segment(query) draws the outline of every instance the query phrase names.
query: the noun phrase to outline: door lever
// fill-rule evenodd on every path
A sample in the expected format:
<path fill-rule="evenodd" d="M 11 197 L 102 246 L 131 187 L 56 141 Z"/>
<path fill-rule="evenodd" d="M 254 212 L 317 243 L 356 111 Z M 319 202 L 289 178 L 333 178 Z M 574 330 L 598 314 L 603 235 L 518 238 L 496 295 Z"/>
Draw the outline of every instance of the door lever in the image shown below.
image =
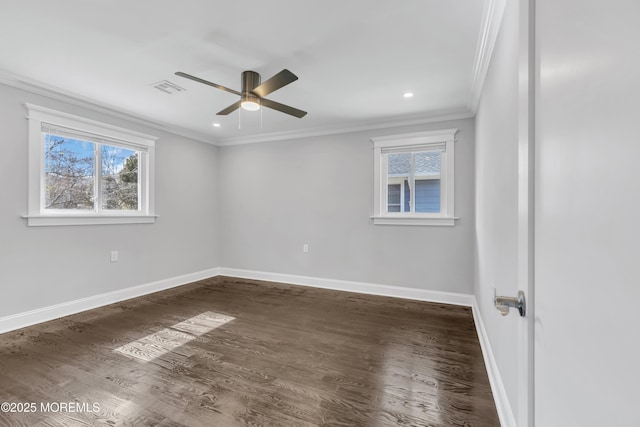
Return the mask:
<path fill-rule="evenodd" d="M 509 312 L 509 308 L 516 308 L 518 311 L 521 317 L 524 317 L 526 313 L 526 306 L 525 295 L 522 290 L 518 291 L 518 297 L 514 297 L 498 296 L 495 295 L 495 288 L 494 290 L 494 305 L 501 315 L 506 316 Z"/>

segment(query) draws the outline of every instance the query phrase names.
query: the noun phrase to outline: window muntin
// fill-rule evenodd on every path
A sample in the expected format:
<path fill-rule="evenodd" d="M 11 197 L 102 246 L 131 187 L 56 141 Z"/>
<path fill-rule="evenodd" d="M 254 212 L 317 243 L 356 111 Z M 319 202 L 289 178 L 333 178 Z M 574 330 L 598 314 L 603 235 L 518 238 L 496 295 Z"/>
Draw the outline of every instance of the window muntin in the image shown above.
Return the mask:
<path fill-rule="evenodd" d="M 456 128 L 440 131 L 434 131 L 372 138 L 374 145 L 374 172 L 375 184 L 373 220 L 375 224 L 454 225 L 454 139 Z"/>
<path fill-rule="evenodd" d="M 28 225 L 74 225 L 155 222 L 153 190 L 155 138 L 150 136 L 37 106 L 27 104 L 29 111 L 29 205 Z"/>

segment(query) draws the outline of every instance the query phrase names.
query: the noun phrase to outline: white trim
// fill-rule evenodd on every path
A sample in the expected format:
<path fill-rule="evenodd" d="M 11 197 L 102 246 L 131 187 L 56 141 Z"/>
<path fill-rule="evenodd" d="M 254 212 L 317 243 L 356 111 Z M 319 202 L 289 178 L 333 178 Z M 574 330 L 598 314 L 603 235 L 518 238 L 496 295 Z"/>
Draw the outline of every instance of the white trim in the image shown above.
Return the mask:
<path fill-rule="evenodd" d="M 454 145 L 457 128 L 430 131 L 372 137 L 374 156 L 374 174 L 373 178 L 374 190 L 374 205 L 372 218 L 375 225 L 455 226 L 454 205 L 455 171 L 454 172 L 455 156 Z M 439 147 L 444 148 L 441 153 L 441 172 L 440 177 L 441 189 L 440 212 L 429 214 L 413 212 L 414 208 L 413 201 L 411 207 L 411 213 L 400 214 L 387 212 L 388 188 L 386 149 L 399 150 L 406 148 L 407 152 L 419 147 L 426 149 L 430 147 Z M 411 174 L 413 174 L 413 164 Z"/>
<path fill-rule="evenodd" d="M 415 226 L 419 225 L 440 226 L 455 226 L 455 220 L 459 219 L 459 217 L 421 217 L 413 215 L 414 216 L 396 216 L 387 215 L 383 216 L 371 216 L 375 225 L 404 225 Z"/>
<path fill-rule="evenodd" d="M 60 226 L 83 225 L 98 225 L 121 224 L 127 224 L 138 223 L 143 224 L 156 222 L 157 215 L 68 215 L 26 215 L 22 217 L 27 220 L 27 226 Z"/>
<path fill-rule="evenodd" d="M 467 105 L 469 110 L 475 114 L 478 106 L 491 60 L 506 3 L 506 0 L 485 0 L 481 28 L 478 40 L 472 75 L 471 94 Z"/>
<path fill-rule="evenodd" d="M 518 240 L 518 289 L 525 291 L 526 305 L 526 314 L 524 318 L 518 317 L 518 343 L 513 343 L 518 351 L 517 378 L 517 410 L 519 427 L 535 427 L 535 362 L 534 357 L 536 317 L 535 312 L 535 206 L 536 193 L 535 189 L 536 163 L 536 90 L 535 85 L 540 81 L 538 73 L 539 67 L 536 58 L 536 28 L 535 24 L 536 4 L 535 0 L 520 0 L 518 4 L 519 36 L 519 65 L 518 82 L 519 86 L 518 107 Z"/>
<path fill-rule="evenodd" d="M 489 380 L 497 411 L 500 421 L 501 427 L 516 427 L 517 425 L 507 395 L 506 390 L 502 381 L 496 361 L 482 320 L 481 313 L 476 299 L 474 295 L 472 306 L 473 317 L 482 351 Z"/>
<path fill-rule="evenodd" d="M 28 173 L 28 226 L 50 226 L 139 223 L 154 223 L 156 218 L 154 214 L 155 204 L 154 189 L 155 167 L 155 148 L 157 137 L 75 115 L 28 103 L 24 103 L 28 111 L 29 146 Z M 94 211 L 81 212 L 45 211 L 44 177 L 45 173 L 44 154 L 43 123 L 54 127 L 61 126 L 79 134 L 87 133 L 92 141 L 93 137 L 109 139 L 95 144 L 110 144 L 114 139 L 119 145 L 139 152 L 139 178 L 140 187 L 139 200 L 140 211 L 126 211 L 114 213 L 100 211 L 101 203 L 99 187 L 99 178 L 95 180 L 95 194 L 97 198 L 94 204 Z M 95 174 L 99 169 L 101 152 L 95 154 Z"/>
<path fill-rule="evenodd" d="M 230 146 L 275 141 L 287 140 L 390 128 L 433 123 L 473 118 L 476 111 L 465 108 L 431 113 L 427 112 L 417 115 L 382 120 L 350 122 L 335 126 L 324 126 L 304 129 L 234 137 L 220 138 L 213 135 L 208 135 L 165 122 L 161 122 L 146 116 L 116 107 L 82 95 L 7 72 L 6 70 L 0 70 L 0 84 L 29 92 L 113 117 L 201 142 L 217 146 Z"/>
<path fill-rule="evenodd" d="M 445 129 L 410 133 L 372 137 L 371 140 L 374 144 L 374 148 L 402 147 L 409 146 L 419 146 L 423 144 L 432 145 L 440 143 L 443 147 L 437 147 L 443 149 L 446 142 L 453 141 L 458 130 L 457 128 L 451 128 L 449 129 Z"/>
<path fill-rule="evenodd" d="M 217 145 L 217 141 L 214 136 L 206 135 L 173 125 L 157 121 L 148 117 L 115 107 L 84 96 L 39 82 L 34 81 L 22 76 L 13 75 L 4 70 L 0 70 L 0 84 L 29 92 L 38 95 L 70 104 L 78 107 L 107 115 L 114 118 L 126 120 L 127 122 L 134 123 L 205 143 L 213 145 Z"/>
<path fill-rule="evenodd" d="M 472 307 L 475 300 L 473 295 L 378 284 L 287 274 L 221 267 L 217 267 L 141 285 L 62 303 L 0 318 L 0 334 L 13 330 L 25 327 L 125 300 L 138 297 L 205 279 L 220 276 L 225 276 L 290 284 L 366 294 Z"/>
<path fill-rule="evenodd" d="M 92 296 L 37 309 L 0 318 L 0 333 L 3 333 L 40 323 L 88 310 L 94 309 L 121 301 L 138 297 L 216 276 L 220 273 L 218 267 L 197 272 L 178 276 L 128 288 Z"/>
<path fill-rule="evenodd" d="M 458 293 L 446 292 L 404 287 L 324 278 L 258 271 L 232 268 L 219 267 L 219 275 L 240 278 L 269 281 L 290 284 L 343 291 L 374 295 L 450 304 L 472 307 L 474 299 L 473 295 Z"/>
<path fill-rule="evenodd" d="M 417 117 L 403 118 L 397 120 L 356 122 L 347 123 L 340 125 L 270 133 L 240 137 L 221 138 L 217 146 L 228 146 L 257 143 L 287 140 L 356 132 L 407 126 L 433 123 L 472 118 L 476 115 L 466 109 L 450 112 L 444 112 L 430 115 L 428 114 L 422 114 Z"/>
<path fill-rule="evenodd" d="M 471 308 L 473 318 L 498 415 L 502 427 L 516 427 L 515 419 L 493 354 L 476 299 L 474 295 L 368 283 L 268 272 L 221 267 L 217 267 L 141 285 L 75 300 L 0 318 L 0 334 L 122 301 L 169 289 L 205 279 L 221 276 L 267 281 L 366 294 L 464 306 Z"/>
<path fill-rule="evenodd" d="M 24 103 L 29 112 L 28 119 L 34 119 L 38 121 L 61 126 L 81 131 L 84 131 L 111 138 L 127 142 L 139 144 L 145 147 L 154 147 L 158 137 L 131 130 L 105 123 L 68 113 L 44 107 L 29 103 Z M 83 129 L 78 129 L 80 123 Z"/>

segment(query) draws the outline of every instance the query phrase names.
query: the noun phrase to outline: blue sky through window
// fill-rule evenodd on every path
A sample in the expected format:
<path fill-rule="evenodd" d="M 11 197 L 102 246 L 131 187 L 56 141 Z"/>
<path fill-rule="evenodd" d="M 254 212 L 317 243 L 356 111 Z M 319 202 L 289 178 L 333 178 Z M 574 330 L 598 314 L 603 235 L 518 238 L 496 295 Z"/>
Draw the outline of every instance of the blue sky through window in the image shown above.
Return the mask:
<path fill-rule="evenodd" d="M 59 161 L 52 153 L 57 152 L 69 158 L 73 157 L 85 165 L 87 173 L 93 174 L 93 163 L 95 144 L 91 142 L 63 137 L 51 134 L 46 134 L 45 139 L 46 148 L 45 163 L 46 172 L 52 172 L 52 168 L 54 164 L 55 159 Z"/>
<path fill-rule="evenodd" d="M 62 151 L 84 162 L 87 162 L 95 157 L 95 143 L 87 141 L 46 133 L 45 137 L 46 151 L 48 154 L 51 148 Z M 102 144 L 102 160 L 103 173 L 118 173 L 123 169 L 126 159 L 136 154 L 135 150 Z M 51 156 L 46 156 L 46 172 L 50 172 L 51 160 Z M 88 171 L 93 173 L 93 167 Z M 54 148 L 57 143 L 59 145 Z"/>

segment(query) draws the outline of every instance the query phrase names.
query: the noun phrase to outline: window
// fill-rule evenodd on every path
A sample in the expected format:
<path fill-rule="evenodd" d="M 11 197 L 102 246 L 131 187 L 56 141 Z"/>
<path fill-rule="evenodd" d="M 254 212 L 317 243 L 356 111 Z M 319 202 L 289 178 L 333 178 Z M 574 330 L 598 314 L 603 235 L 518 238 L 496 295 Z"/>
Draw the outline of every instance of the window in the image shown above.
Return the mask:
<path fill-rule="evenodd" d="M 27 104 L 29 115 L 29 202 L 28 226 L 105 224 L 138 223 L 150 223 L 156 221 L 153 212 L 153 176 L 155 141 L 154 137 L 33 105 Z"/>
<path fill-rule="evenodd" d="M 374 143 L 375 202 L 373 219 L 375 224 L 398 225 L 455 225 L 454 208 L 454 136 L 458 129 L 445 130 L 371 138 Z"/>

